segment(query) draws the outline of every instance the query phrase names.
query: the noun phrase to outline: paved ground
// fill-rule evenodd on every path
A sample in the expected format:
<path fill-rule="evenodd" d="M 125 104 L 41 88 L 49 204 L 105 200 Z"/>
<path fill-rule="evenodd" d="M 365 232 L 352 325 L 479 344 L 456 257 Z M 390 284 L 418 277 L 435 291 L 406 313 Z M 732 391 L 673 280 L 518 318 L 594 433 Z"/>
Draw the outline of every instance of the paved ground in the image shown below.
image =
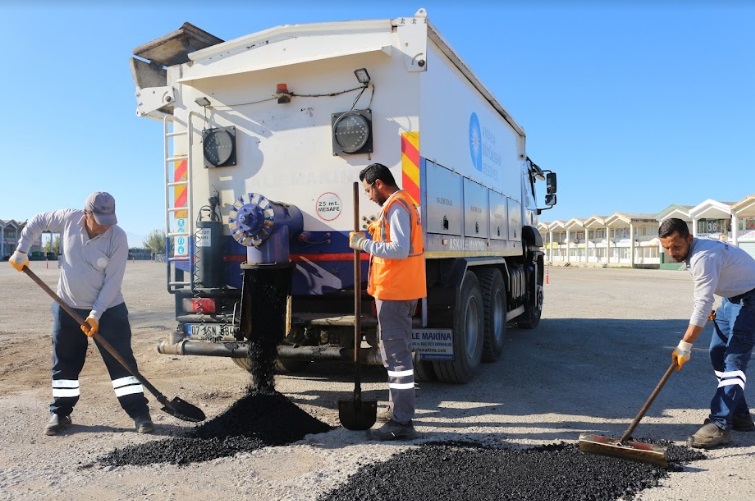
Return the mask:
<path fill-rule="evenodd" d="M 428 440 L 464 438 L 496 442 L 514 447 L 575 441 L 582 430 L 620 437 L 670 363 L 670 353 L 686 326 L 691 307 L 691 280 L 685 271 L 550 268 L 543 321 L 537 331 L 508 330 L 506 351 L 501 361 L 483 367 L 474 383 L 458 386 L 422 382 L 419 388 L 417 426 Z M 150 398 L 158 433 L 152 437 L 134 434 L 132 424 L 117 405 L 104 366 L 92 348 L 81 379 L 82 398 L 74 414 L 75 426 L 62 437 L 42 436 L 49 401 L 50 329 L 49 298 L 27 277 L 0 262 L 0 444 L 0 499 L 39 499 L 43 497 L 129 499 L 283 499 L 310 500 L 337 487 L 362 464 L 382 460 L 408 446 L 365 443 L 363 434 L 339 429 L 323 435 L 311 435 L 299 443 L 186 466 L 109 467 L 87 466 L 115 448 L 169 437 L 193 426 L 159 411 L 154 398 Z M 134 348 L 142 373 L 168 397 L 178 396 L 203 408 L 209 419 L 220 414 L 245 393 L 249 377 L 227 359 L 172 357 L 156 354 L 155 343 L 173 329 L 171 296 L 165 291 L 163 264 L 135 261 L 128 265 L 124 290 L 134 332 Z M 684 471 L 671 473 L 662 486 L 641 492 L 644 501 L 741 498 L 755 497 L 755 433 L 736 433 L 733 446 L 711 452 L 708 460 L 691 463 Z M 692 361 L 672 376 L 634 436 L 683 442 L 706 417 L 708 403 L 716 384 L 707 360 L 708 330 L 696 345 Z M 351 398 L 350 368 L 317 365 L 303 375 L 276 377 L 276 387 L 312 415 L 338 426 L 337 400 Z M 384 376 L 378 368 L 366 373 L 365 398 L 386 399 Z M 52 286 L 56 282 L 58 269 L 35 261 L 32 268 Z M 748 400 L 755 402 L 752 386 L 747 387 Z"/>

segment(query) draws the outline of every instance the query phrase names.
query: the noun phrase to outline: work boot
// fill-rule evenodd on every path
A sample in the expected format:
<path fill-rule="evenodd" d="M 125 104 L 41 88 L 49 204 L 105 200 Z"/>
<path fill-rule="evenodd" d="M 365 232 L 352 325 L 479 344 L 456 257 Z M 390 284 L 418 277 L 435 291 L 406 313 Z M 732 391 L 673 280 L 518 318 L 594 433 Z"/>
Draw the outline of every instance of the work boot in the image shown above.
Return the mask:
<path fill-rule="evenodd" d="M 698 448 L 708 449 L 727 444 L 731 442 L 731 432 L 727 430 L 723 430 L 710 420 L 706 420 L 706 423 L 693 435 L 688 438 L 687 443 L 688 446 Z"/>
<path fill-rule="evenodd" d="M 378 408 L 377 412 L 376 417 L 377 422 L 387 423 L 389 421 L 393 418 L 393 413 L 391 408 L 386 406 L 387 407 L 382 407 Z"/>
<path fill-rule="evenodd" d="M 64 428 L 69 427 L 72 423 L 71 416 L 63 416 L 53 413 L 45 427 L 44 431 L 45 435 L 52 436 L 59 434 Z"/>
<path fill-rule="evenodd" d="M 748 413 L 738 414 L 734 414 L 732 420 L 732 429 L 736 431 L 747 432 L 755 430 L 755 424 L 749 412 Z"/>
<path fill-rule="evenodd" d="M 149 414 L 145 414 L 147 415 L 138 416 L 134 419 L 136 432 L 140 434 L 151 434 L 154 430 L 154 425 Z"/>
<path fill-rule="evenodd" d="M 389 420 L 389 421 L 377 430 L 368 430 L 368 438 L 373 440 L 384 441 L 407 440 L 412 440 L 418 437 L 411 421 L 406 424 L 402 424 L 392 419 Z"/>

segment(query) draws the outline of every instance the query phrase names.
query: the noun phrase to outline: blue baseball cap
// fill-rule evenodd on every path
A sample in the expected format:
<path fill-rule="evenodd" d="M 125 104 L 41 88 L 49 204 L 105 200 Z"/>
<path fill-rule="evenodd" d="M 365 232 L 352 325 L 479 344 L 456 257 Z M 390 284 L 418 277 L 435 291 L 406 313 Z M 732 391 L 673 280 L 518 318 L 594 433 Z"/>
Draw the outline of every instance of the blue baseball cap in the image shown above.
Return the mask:
<path fill-rule="evenodd" d="M 113 196 L 106 192 L 94 192 L 86 199 L 85 209 L 92 214 L 97 223 L 104 226 L 108 226 L 117 224 L 117 219 L 115 211 L 115 200 Z"/>

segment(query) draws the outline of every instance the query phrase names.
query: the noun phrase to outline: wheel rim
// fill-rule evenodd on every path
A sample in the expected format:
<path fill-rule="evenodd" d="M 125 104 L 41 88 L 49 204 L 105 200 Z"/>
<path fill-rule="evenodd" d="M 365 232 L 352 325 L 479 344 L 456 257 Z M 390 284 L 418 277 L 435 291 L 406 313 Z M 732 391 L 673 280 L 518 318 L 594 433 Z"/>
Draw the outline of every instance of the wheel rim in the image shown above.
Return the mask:
<path fill-rule="evenodd" d="M 473 359 L 477 350 L 480 334 L 479 328 L 480 312 L 480 306 L 475 297 L 470 297 L 465 308 L 465 313 L 466 349 L 468 359 Z"/>

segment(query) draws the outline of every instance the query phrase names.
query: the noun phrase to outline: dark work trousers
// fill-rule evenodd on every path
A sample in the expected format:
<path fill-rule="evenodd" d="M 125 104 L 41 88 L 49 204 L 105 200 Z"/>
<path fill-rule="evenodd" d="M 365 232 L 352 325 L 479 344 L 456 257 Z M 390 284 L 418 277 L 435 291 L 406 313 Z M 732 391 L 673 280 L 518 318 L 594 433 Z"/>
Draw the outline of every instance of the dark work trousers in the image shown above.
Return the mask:
<path fill-rule="evenodd" d="M 712 365 L 719 383 L 715 394 L 711 402 L 711 413 L 709 417 L 721 428 L 727 430 L 731 429 L 733 414 L 748 414 L 749 410 L 744 394 L 747 367 L 751 357 L 755 340 L 755 290 L 736 302 L 724 298 L 716 312 L 716 317 L 709 352 Z"/>
<path fill-rule="evenodd" d="M 410 300 L 400 301 L 375 299 L 380 337 L 380 351 L 384 366 L 387 370 L 389 393 L 389 406 L 393 412 L 393 420 L 405 424 L 413 419 L 415 412 L 415 382 L 411 348 L 412 315 L 416 308 L 417 300 Z"/>
<path fill-rule="evenodd" d="M 88 346 L 88 337 L 82 332 L 79 324 L 62 308 L 55 302 L 52 307 L 54 324 L 53 328 L 52 385 L 53 401 L 50 406 L 50 412 L 63 416 L 70 415 L 80 395 L 78 378 L 84 364 Z M 123 408 L 132 419 L 148 413 L 147 400 L 144 394 L 142 385 L 111 355 L 103 348 L 97 345 L 111 378 L 116 396 Z M 100 320 L 98 334 L 108 341 L 132 368 L 138 369 L 131 347 L 131 332 L 126 305 L 122 303 L 106 310 Z M 79 316 L 86 319 L 90 310 L 75 309 Z"/>

